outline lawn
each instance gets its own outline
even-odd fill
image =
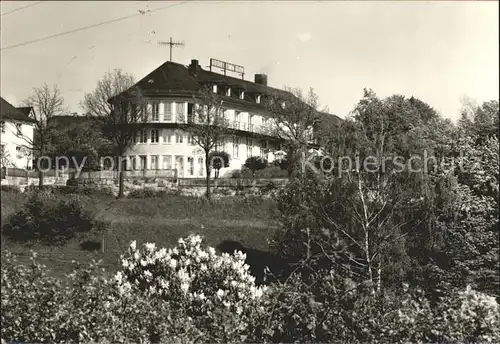
[[[16,243],[2,237],[2,249],[7,249],[20,256],[20,260],[28,260],[30,249],[36,251],[40,260],[57,274],[70,272],[72,268],[72,261],[87,262],[93,259],[102,260],[102,265],[113,271],[119,263],[119,257],[133,239],[139,244],[152,241],[161,247],[171,247],[180,237],[195,233],[202,235],[208,245],[215,246],[225,239],[236,240],[249,247],[268,251],[268,240],[279,225],[273,219],[272,210],[275,206],[272,200],[264,200],[256,202],[245,202],[242,197],[231,197],[210,202],[199,198],[172,195],[166,198],[150,199],[125,199],[117,200],[111,197],[102,196],[82,197],[85,207],[96,211],[99,218],[110,222],[110,227],[106,232],[96,233],[88,233],[72,240],[62,246],[49,246],[41,244],[27,245]],[[2,225],[9,215],[20,210],[25,200],[25,195],[2,191]],[[104,243],[104,250],[93,252],[83,250],[79,244],[87,239]]]

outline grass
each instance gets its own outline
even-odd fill
[[[41,244],[27,245],[12,242],[2,236],[2,249],[7,249],[18,255],[20,260],[28,261],[30,248],[38,253],[38,258],[56,274],[70,273],[73,268],[71,262],[88,262],[94,259],[103,261],[103,266],[113,270],[119,265],[119,258],[132,240],[137,240],[138,245],[147,242],[153,242],[162,247],[174,246],[179,238],[194,233],[204,236],[206,245],[216,246],[225,239],[236,240],[249,247],[264,250],[268,249],[267,240],[277,228],[277,224],[273,219],[272,211],[274,204],[272,200],[265,200],[254,202],[246,202],[243,198],[231,197],[213,201],[192,197],[171,195],[165,198],[151,199],[123,199],[117,200],[112,197],[102,196],[81,196],[86,208],[97,212],[97,217],[110,222],[110,228],[104,233],[88,233],[59,247],[49,246]],[[20,210],[26,198],[25,195],[2,191],[2,225],[8,220],[8,216]],[[86,240],[104,242],[104,251],[91,252],[80,249],[80,243]]]

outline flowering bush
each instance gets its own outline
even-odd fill
[[[122,269],[114,276],[120,293],[124,295],[133,292],[140,291],[149,296],[159,297],[167,302],[177,309],[185,309],[188,316],[207,323],[211,322],[215,326],[223,326],[214,319],[216,318],[226,319],[235,315],[237,319],[231,318],[239,332],[243,332],[255,318],[251,315],[260,310],[259,303],[265,292],[267,287],[256,287],[255,278],[249,272],[249,266],[245,264],[245,255],[237,251],[233,256],[226,253],[218,255],[213,247],[202,248],[202,238],[196,234],[188,237],[179,239],[176,247],[168,249],[163,248],[159,249],[152,243],[146,243],[142,250],[137,248],[135,241],[131,243],[128,252],[122,256]],[[211,333],[212,339],[225,338],[227,329],[220,328],[216,329],[210,326],[207,333]]]

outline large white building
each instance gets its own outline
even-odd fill
[[[256,74],[253,82],[205,70],[199,65],[197,60],[192,60],[188,66],[172,62],[166,62],[134,85],[139,88],[148,105],[149,122],[148,129],[143,131],[126,154],[129,162],[128,169],[142,169],[149,170],[176,169],[179,177],[198,178],[205,176],[204,152],[192,143],[189,134],[181,130],[179,124],[186,123],[187,118],[194,113],[195,106],[193,96],[200,88],[208,86],[222,98],[225,116],[231,129],[231,134],[226,136],[222,145],[216,149],[226,151],[231,156],[230,167],[221,170],[221,176],[229,170],[240,169],[248,157],[261,156],[272,162],[274,158],[274,152],[280,150],[281,141],[272,134],[272,121],[262,105],[262,100],[270,92],[285,92],[267,85],[267,75]]]
[[[32,169],[32,153],[28,143],[33,142],[34,122],[30,115],[33,110],[31,107],[15,107],[4,99],[0,97],[1,101],[0,106],[1,128],[1,145],[2,167],[14,167],[23,169],[27,168]]]

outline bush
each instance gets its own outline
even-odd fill
[[[194,234],[188,237],[179,239],[177,246],[171,249],[157,249],[153,243],[145,243],[143,250],[137,249],[136,243],[132,242],[127,253],[122,258],[122,270],[116,274],[115,279],[120,292],[125,295],[139,293],[147,297],[158,298],[168,303],[174,309],[183,309],[188,320],[192,319],[198,330],[205,334],[205,340],[212,342],[242,341],[253,338],[254,323],[263,317],[256,314],[265,310],[259,306],[267,288],[256,286],[254,277],[248,273],[249,266],[245,264],[245,257],[240,251],[232,255],[227,254],[217,255],[213,247],[201,248],[202,238]]]
[[[411,289],[406,286],[396,291],[387,290],[374,295],[363,285],[340,277],[332,271],[321,270],[306,278],[294,273],[285,283],[274,284],[267,288],[256,287],[243,262],[244,257],[241,253],[217,255],[212,248],[202,249],[200,236],[190,236],[179,240],[177,247],[157,249],[153,244],[145,244],[143,250],[137,249],[134,241],[122,259],[122,270],[110,278],[96,262],[86,266],[75,266],[75,271],[62,279],[50,277],[45,267],[37,263],[34,255],[28,265],[19,264],[11,254],[2,250],[1,279],[2,290],[1,335],[2,342],[158,342],[176,343],[181,342],[282,342],[389,343],[430,342],[496,342],[500,341],[498,304],[495,299],[484,294],[468,289],[451,294],[432,307],[419,290]]]
[[[135,189],[129,192],[127,196],[129,198],[137,198],[142,199],[167,197],[168,195],[172,195],[173,193],[168,190],[162,189],[163,190],[158,190],[151,188],[143,188],[139,189]]]
[[[103,222],[96,221],[93,214],[85,210],[81,202],[78,198],[73,198],[69,200],[57,200],[54,196],[46,192],[42,193],[32,194],[24,205],[22,210],[10,216],[5,226],[2,228],[3,234],[12,239],[18,241],[41,241],[47,243],[53,243],[60,244],[65,242],[73,237],[78,233],[87,232],[93,229],[102,230],[108,226]]]
[[[2,192],[19,193],[21,192],[20,188],[16,185],[1,185],[1,190]]]

